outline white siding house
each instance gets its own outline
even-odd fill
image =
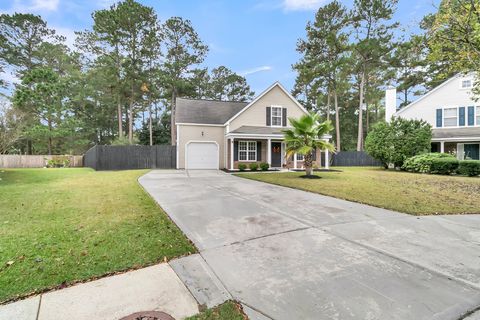
[[[474,81],[474,73],[466,75],[457,75],[451,78],[410,104],[397,111],[396,108],[396,90],[392,88],[387,89],[386,96],[386,121],[390,120],[391,115],[408,119],[423,119],[433,126],[432,152],[446,152],[455,154],[460,159],[480,159],[480,101],[476,101],[472,93],[472,88]]]

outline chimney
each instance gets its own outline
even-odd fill
[[[392,86],[388,87],[387,88],[385,94],[385,119],[387,123],[391,120],[392,115],[397,111],[397,101],[396,88]]]

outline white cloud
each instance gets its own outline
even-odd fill
[[[73,29],[71,29],[64,27],[55,26],[51,26],[52,29],[56,30],[56,33],[65,37],[65,43],[70,49],[74,49],[75,48],[74,45],[76,37],[76,36]]]
[[[258,67],[250,69],[240,72],[240,75],[245,76],[257,73],[260,72],[273,70],[271,66],[261,66],[259,67]]]
[[[315,10],[317,9],[327,1],[325,0],[283,0],[283,2],[282,6],[285,11],[291,11],[310,10]]]
[[[14,0],[11,6],[7,9],[2,12],[5,13],[13,13],[18,12],[22,13],[39,12],[48,12],[57,11],[61,0]]]

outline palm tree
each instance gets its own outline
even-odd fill
[[[293,129],[284,130],[284,140],[286,144],[286,158],[296,154],[300,154],[304,156],[304,163],[306,175],[308,176],[312,175],[312,171],[313,153],[315,149],[334,151],[334,146],[329,142],[324,140],[324,136],[328,134],[333,128],[330,121],[320,122],[320,118],[318,114],[314,113],[310,113],[302,116],[298,119],[292,118],[288,118]]]

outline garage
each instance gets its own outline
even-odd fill
[[[189,142],[186,147],[186,169],[219,169],[219,149],[217,143],[213,142]]]

